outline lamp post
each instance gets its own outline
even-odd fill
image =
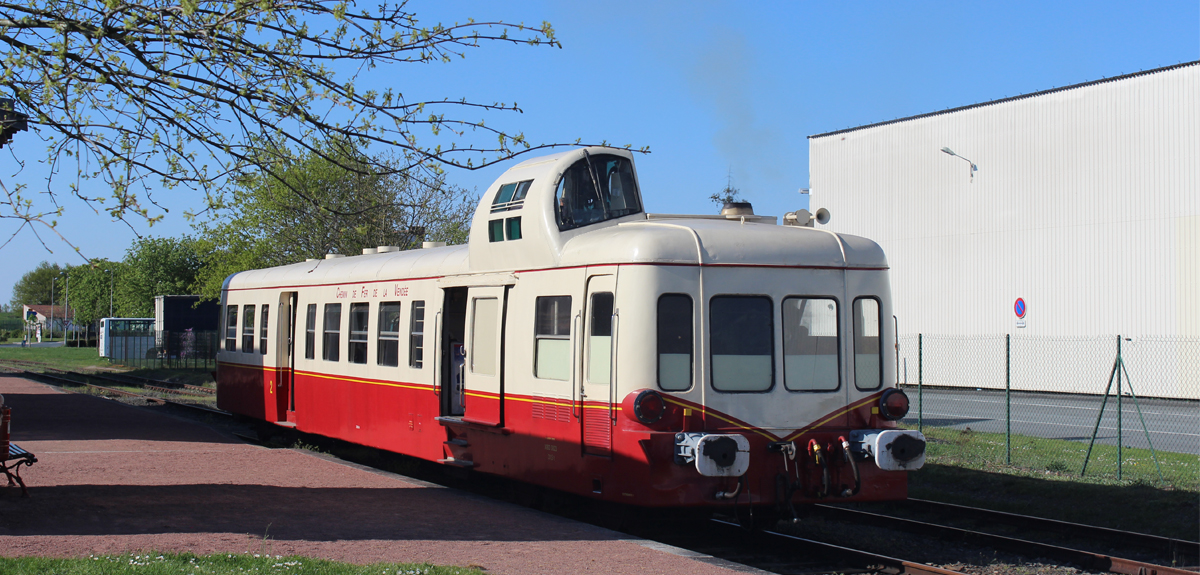
[[[951,156],[956,157],[968,162],[970,166],[970,182],[974,183],[973,182],[973,174],[977,171],[977,167],[975,163],[968,159],[956,153],[947,147],[942,147],[941,151]]]
[[[110,268],[105,270],[110,276],[110,312],[109,317],[113,317],[113,272]]]
[[[55,300],[54,296],[55,288],[55,282],[58,276],[52,277],[52,288],[50,310],[49,337],[49,341],[52,342],[53,340],[54,308],[55,306]]]
[[[64,320],[65,326],[70,327],[71,323],[69,309],[69,272],[67,272],[65,281],[66,285],[65,293],[66,291],[64,307]],[[64,346],[66,345],[67,335],[64,329]]]

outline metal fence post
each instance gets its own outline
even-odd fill
[[[1006,455],[1006,464],[1011,465],[1011,365],[1011,334],[1006,334],[1005,340],[1006,344],[1006,394],[1005,398],[1006,410],[1006,431],[1005,435]]]
[[[1123,416],[1122,393],[1122,370],[1118,369],[1116,372],[1117,382],[1117,424],[1118,462],[1117,477],[1118,481],[1122,480],[1123,454],[1122,420]],[[1116,363],[1123,367],[1122,352],[1122,338],[1119,334],[1117,337],[1117,358]]]
[[[918,333],[918,428],[923,434],[923,335]]]

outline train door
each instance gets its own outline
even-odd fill
[[[465,391],[463,419],[470,422],[494,426],[503,425],[503,334],[508,290],[506,286],[469,287],[466,320],[465,368],[462,372]]]
[[[615,408],[613,394],[615,390],[615,356],[616,332],[618,317],[614,306],[616,282],[616,275],[595,275],[588,279],[584,311],[584,347],[580,393],[582,406],[581,422],[584,453],[592,455],[611,456],[612,436]]]
[[[276,406],[277,422],[295,422],[294,390],[295,378],[295,329],[297,292],[283,292],[280,296],[277,309],[275,353],[276,369]]]
[[[467,299],[467,287],[452,287],[443,289],[443,302],[433,321],[438,349],[438,362],[440,373],[438,388],[441,403],[440,410],[443,416],[458,417],[464,415],[465,396],[464,377],[466,365],[465,342]]]

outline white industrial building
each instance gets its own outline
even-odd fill
[[[813,208],[825,207],[833,214],[828,229],[869,237],[881,243],[889,260],[899,332],[963,338],[1009,334],[1052,365],[1071,355],[1046,342],[1110,338],[1115,343],[1117,333],[1133,339],[1124,351],[1130,364],[1140,342],[1156,344],[1153,362],[1164,363],[1170,374],[1142,375],[1165,386],[1159,396],[1200,398],[1200,357],[1191,357],[1200,338],[1200,61],[896,120],[810,136],[811,201]],[[1014,308],[1018,297],[1026,304],[1025,317],[1019,319]],[[1106,379],[1112,361],[1098,369]]]

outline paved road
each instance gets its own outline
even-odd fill
[[[1011,397],[1012,429],[1013,434],[1089,442],[1103,399],[1098,396],[1053,395],[1014,392]],[[975,431],[1005,433],[1005,395],[1003,391],[979,390],[938,390],[924,389],[924,425],[960,429],[970,428]],[[1195,402],[1138,398],[1139,402],[1154,449],[1200,455],[1200,405]],[[1122,438],[1126,446],[1144,448],[1148,445],[1134,401],[1128,395],[1123,399]],[[1118,431],[1116,396],[1110,396],[1097,435],[1097,442],[1116,446]],[[917,390],[910,387],[907,391],[912,401],[912,410],[904,422],[916,426],[919,407]]]
[[[36,343],[30,343],[25,347],[62,347],[66,344],[61,341],[52,342],[46,341],[48,342]],[[21,343],[15,343],[13,344],[0,344],[0,347],[22,347]]]

